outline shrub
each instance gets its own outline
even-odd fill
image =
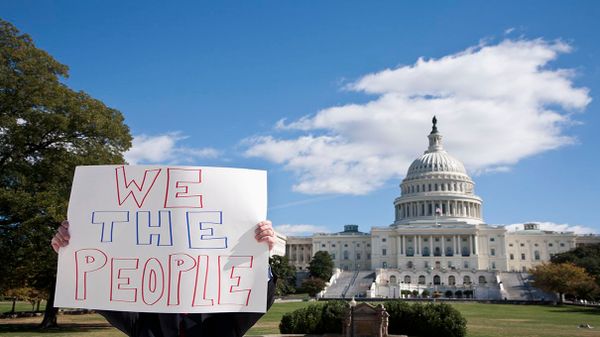
[[[453,296],[453,292],[451,290],[447,290],[444,295],[445,295],[446,298],[452,298]]]
[[[421,296],[424,298],[426,298],[430,296],[430,291],[426,289],[422,291]]]
[[[324,289],[326,285],[325,281],[319,278],[315,278],[311,277],[303,281],[302,286],[302,290],[306,292],[312,297],[313,297]]]
[[[466,336],[466,321],[459,311],[447,304],[443,303],[436,304],[432,303],[425,304],[417,303],[410,305],[408,303],[400,301],[388,301],[383,304],[390,315],[389,320],[389,334],[396,334],[417,335],[423,337],[433,337],[437,336],[454,337],[462,337]]]
[[[284,314],[280,323],[279,327],[281,334],[312,334],[335,333],[341,333],[344,319],[349,309],[348,304],[343,301],[331,301],[324,304],[314,304],[307,307],[293,311],[294,312]]]

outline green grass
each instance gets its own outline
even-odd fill
[[[32,306],[29,302],[25,302],[17,301],[15,307],[15,311],[30,311],[32,310]],[[12,308],[12,302],[8,301],[1,301],[0,304],[0,313],[10,312]],[[43,311],[45,307],[45,301],[42,301],[42,302],[39,309]]]
[[[468,337],[590,337],[595,336],[600,337],[600,310],[592,308],[565,306],[507,305],[499,305],[472,303],[452,303],[466,318],[468,322]],[[96,314],[75,316],[69,315],[59,315],[60,328],[43,334],[54,337],[71,337],[83,335],[93,337],[123,337],[124,335],[108,325],[102,317]],[[291,303],[276,303],[266,315],[250,330],[249,335],[277,334],[279,322],[283,314],[306,306],[315,302],[295,302]],[[36,330],[36,326],[42,320],[38,318],[26,318],[11,320],[0,320],[0,337],[26,337],[41,336],[40,332]],[[591,324],[595,329],[581,329],[577,326],[582,323]]]

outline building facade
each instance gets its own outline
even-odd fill
[[[437,128],[437,121],[434,116],[432,130],[428,136],[429,146],[421,157],[414,160],[400,185],[400,196],[394,200],[395,220],[388,226],[371,228],[370,233],[361,233],[355,225],[345,226],[344,231],[337,233],[318,233],[309,238],[289,237],[287,247],[290,259],[300,271],[307,267],[306,257],[300,262],[296,257],[299,241],[306,247],[312,242],[311,254],[320,251],[327,251],[332,256],[337,267],[343,270],[376,270],[376,277],[369,296],[397,297],[402,290],[470,292],[476,296],[487,298],[501,298],[502,273],[528,270],[536,265],[550,260],[551,255],[575,248],[579,239],[587,243],[600,242],[598,236],[578,236],[571,232],[542,231],[537,224],[525,224],[523,228],[516,231],[507,231],[505,227],[486,224],[483,219],[483,201],[475,192],[475,185],[461,162],[446,152],[442,143],[442,136]]]

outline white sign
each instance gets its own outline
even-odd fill
[[[268,276],[268,246],[255,240],[256,223],[266,218],[266,171],[207,167],[125,166],[83,166],[76,169],[70,199],[68,216],[71,239],[68,246],[60,249],[55,306],[141,312],[265,312]]]

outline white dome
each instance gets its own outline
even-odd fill
[[[419,158],[413,161],[408,170],[406,177],[408,180],[425,174],[434,172],[437,173],[457,173],[466,175],[467,173],[463,164],[458,160],[442,150],[443,151],[427,152]]]

